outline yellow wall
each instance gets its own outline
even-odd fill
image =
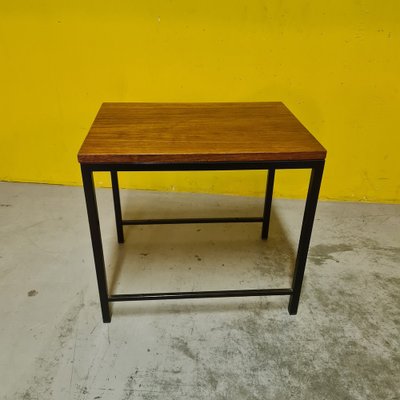
[[[81,184],[76,153],[102,101],[283,101],[328,149],[328,161],[321,196],[328,199],[400,202],[400,94],[399,90],[400,58],[400,0],[350,0],[330,1],[302,0],[178,0],[100,0],[94,1],[74,0],[12,1],[0,0],[0,136],[0,180]],[[258,195],[264,191],[265,172],[208,173],[132,173],[122,176],[122,187],[232,193]],[[278,175],[276,190],[279,196],[296,197],[305,194],[305,175],[285,172]],[[99,183],[108,184],[107,177],[98,176]]]

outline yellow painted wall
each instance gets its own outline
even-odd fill
[[[102,101],[283,101],[328,149],[328,158],[321,197],[328,199],[400,202],[400,84],[400,0],[350,0],[325,1],[317,0],[178,0],[99,0],[95,1],[75,0],[12,1],[0,0],[0,180],[77,184],[81,182],[76,153]],[[205,173],[130,173],[122,176],[122,187],[261,195],[264,190],[265,172],[209,172]],[[278,174],[276,189],[279,196],[294,197],[304,196],[306,175],[292,172]],[[100,175],[97,180],[104,185],[109,184],[108,178]]]

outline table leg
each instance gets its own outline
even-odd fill
[[[92,245],[99,293],[100,299],[103,322],[110,322],[111,318],[108,299],[108,294],[106,273],[104,259],[101,236],[98,212],[95,190],[93,179],[93,172],[87,167],[81,164],[82,177],[89,223]]]
[[[121,204],[120,199],[118,179],[117,171],[111,171],[111,176],[113,196],[115,215],[116,227],[117,233],[118,243],[124,243],[124,235],[122,221]]]
[[[273,190],[274,185],[275,169],[272,168],[268,170],[268,176],[267,180],[266,193],[264,207],[263,219],[262,230],[262,239],[265,240],[268,238],[270,221],[271,209]]]
[[[288,310],[291,315],[297,314],[298,307],[301,290],[307,258],[313,225],[318,199],[324,166],[324,160],[312,169],[310,181],[305,208],[297,254],[293,279],[292,284],[293,293],[290,297]]]

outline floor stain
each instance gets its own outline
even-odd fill
[[[28,391],[26,391],[22,396],[22,400],[33,400],[33,399],[30,392]]]
[[[321,244],[314,246],[310,249],[309,255],[309,259],[313,262],[318,266],[322,266],[324,264],[328,261],[334,261],[338,263],[340,262],[332,255],[336,254],[340,254],[340,253],[353,251],[354,249],[353,247],[344,243],[339,244],[329,245]]]
[[[38,293],[38,291],[34,289],[32,290],[31,290],[27,293],[28,297],[32,297],[37,295]]]
[[[360,242],[362,246],[374,252],[376,256],[375,261],[377,262],[384,257],[389,260],[395,263],[400,263],[400,247],[390,246],[381,246],[377,241],[370,239],[364,239]]]
[[[124,395],[122,399],[123,400],[127,400],[131,399],[134,394],[134,390],[133,387],[135,383],[135,379],[134,375],[130,375],[128,378],[124,388]]]
[[[192,360],[197,361],[199,357],[195,354],[193,352],[189,347],[187,341],[181,338],[174,338],[172,345],[172,348],[182,353]]]

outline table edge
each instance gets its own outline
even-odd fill
[[[322,161],[326,159],[327,151],[321,151],[317,152],[279,153],[273,154],[257,153],[245,154],[241,153],[221,154],[170,154],[166,155],[162,154],[147,154],[143,155],[139,154],[78,154],[78,162],[82,164],[116,164],[120,163],[124,164],[135,163],[184,163],[197,162],[201,163],[224,162],[255,162],[294,161],[305,161],[309,160]]]

